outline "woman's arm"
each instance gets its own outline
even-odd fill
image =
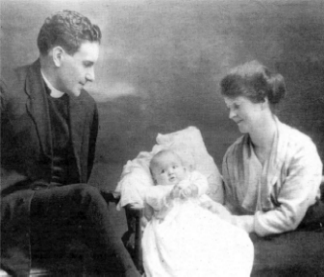
[[[233,186],[230,176],[230,170],[229,166],[233,166],[233,164],[229,160],[232,155],[231,151],[230,151],[232,147],[228,149],[223,159],[222,168],[223,180],[224,200],[224,206],[233,214],[237,214],[235,205],[239,205],[235,192],[235,188],[231,186]]]
[[[222,167],[224,181],[225,197],[225,204],[231,213],[238,215],[233,217],[233,223],[249,232],[255,232],[260,236],[264,236],[273,234],[277,234],[296,229],[305,215],[308,208],[315,203],[321,181],[322,169],[322,164],[315,146],[309,138],[301,137],[297,137],[294,142],[289,145],[288,155],[284,157],[287,161],[285,163],[285,169],[281,168],[280,185],[277,189],[273,183],[273,194],[267,196],[275,203],[273,209],[266,211],[258,211],[253,215],[241,215],[240,204],[237,199],[236,190],[231,181],[229,172],[234,170],[229,167],[234,166],[232,160],[235,155],[229,151],[225,154]]]
[[[322,164],[314,144],[312,143],[307,143],[300,146],[298,150],[294,154],[287,171],[287,175],[283,181],[277,198],[278,206],[274,209],[267,212],[258,211],[255,215],[254,225],[254,229],[257,234],[261,236],[265,236],[271,234],[276,234],[296,229],[304,217],[309,207],[315,203],[316,199],[319,195],[319,188],[322,176]]]

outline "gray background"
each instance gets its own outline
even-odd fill
[[[157,133],[167,133],[193,125],[201,130],[208,150],[219,167],[226,149],[239,135],[235,124],[230,121],[224,104],[219,92],[219,81],[228,69],[240,63],[256,59],[281,73],[286,79],[288,96],[281,106],[279,117],[285,122],[300,129],[311,136],[317,145],[322,159],[324,159],[324,1],[313,0],[309,1],[211,1],[166,1],[117,1],[37,0],[19,1],[1,0],[1,70],[33,62],[38,56],[36,40],[40,26],[48,15],[62,9],[71,9],[81,12],[101,27],[103,35],[101,53],[96,69],[96,82],[87,88],[99,104],[100,128],[95,167],[91,179],[91,184],[114,190],[124,164],[142,151],[152,149]]]

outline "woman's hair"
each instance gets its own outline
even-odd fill
[[[93,25],[88,18],[76,12],[72,11],[64,10],[53,15],[47,18],[44,23],[40,30],[37,40],[37,44],[41,55],[47,55],[49,50],[56,46],[61,46],[68,54],[72,55],[77,52],[81,44],[86,41],[95,42],[100,43],[101,39],[101,33],[100,29],[97,25]]]
[[[221,92],[223,96],[230,98],[234,98],[241,96],[248,98],[251,101],[255,103],[261,103],[267,98],[271,107],[272,108],[284,98],[286,90],[284,79],[281,74],[269,72],[269,69],[257,61],[252,61],[233,68],[221,81]]]

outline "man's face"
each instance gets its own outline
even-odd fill
[[[78,97],[80,95],[81,91],[87,82],[93,82],[95,79],[94,66],[98,59],[99,53],[99,44],[96,42],[84,42],[80,47],[78,51],[72,55],[69,55],[67,52],[63,51],[60,67],[58,67],[58,71],[56,86],[57,89],[72,96]]]

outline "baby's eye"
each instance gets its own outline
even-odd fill
[[[165,171],[166,170],[161,170],[162,175]]]

